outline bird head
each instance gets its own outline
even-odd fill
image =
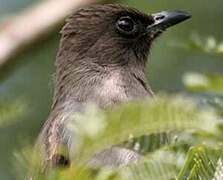
[[[135,9],[115,4],[109,4],[105,5],[95,5],[81,9],[76,12],[67,19],[67,22],[62,31],[62,37],[60,49],[58,56],[62,56],[62,59],[69,59],[69,61],[77,61],[86,58],[103,66],[126,64],[130,63],[131,61],[142,62],[146,62],[147,56],[149,52],[151,44],[155,38],[168,28],[185,20],[191,17],[188,13],[181,11],[165,11],[154,14],[145,14]]]

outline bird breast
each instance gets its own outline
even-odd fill
[[[128,98],[125,91],[125,84],[123,81],[122,76],[120,72],[112,72],[102,80],[99,87],[94,90],[95,96],[95,103],[96,101],[98,105],[102,107],[106,107],[120,102],[126,101]]]

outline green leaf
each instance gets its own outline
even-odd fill
[[[125,180],[146,180],[144,179],[152,180],[156,179],[157,180],[166,180],[175,179],[177,172],[177,165],[176,167],[177,162],[180,158],[181,157],[171,152],[165,151],[157,151],[141,162],[140,162],[136,164],[132,164],[128,166],[121,168],[120,173],[119,171],[120,179]]]
[[[218,160],[220,159],[218,158],[222,158],[223,153],[222,149],[215,149],[205,146],[198,146],[196,147],[192,147],[189,152],[184,166],[178,176],[178,179],[181,180],[187,179],[189,180],[208,179],[206,180],[212,179],[214,178]]]
[[[199,90],[214,91],[222,93],[223,91],[223,75],[221,74],[203,74],[195,73],[189,72],[191,73],[186,73],[184,76],[183,81],[186,87],[190,90],[198,91]]]
[[[86,117],[82,116],[82,121],[79,121],[80,124],[74,124],[70,126],[74,133],[77,133],[77,129],[83,140],[79,145],[78,154],[74,156],[79,158],[73,161],[76,162],[84,162],[96,152],[108,148],[113,145],[122,143],[132,137],[138,137],[146,134],[149,135],[163,132],[168,133],[172,131],[181,131],[187,129],[200,129],[204,128],[213,130],[215,127],[215,122],[210,115],[207,114],[210,112],[200,112],[192,101],[181,97],[169,98],[162,96],[163,97],[158,97],[154,100],[130,103],[115,107],[112,110],[104,112],[87,113]],[[91,121],[95,117],[97,117],[97,121],[93,121],[95,123],[92,128]],[[80,133],[80,129],[84,129]],[[91,108],[91,111],[95,108]],[[213,126],[210,126],[211,122]],[[93,128],[93,133],[91,132]]]
[[[117,179],[137,179],[155,179],[159,180],[174,179],[182,167],[179,177],[188,177],[196,179],[201,174],[205,177],[212,176],[215,172],[219,156],[214,159],[207,154],[202,148],[190,150],[185,166],[183,162],[187,149],[193,145],[204,143],[208,140],[209,141],[216,144],[215,147],[220,147],[216,142],[222,141],[216,135],[218,131],[219,123],[212,111],[207,110],[203,111],[199,110],[192,100],[187,97],[182,97],[178,96],[174,97],[159,96],[152,100],[147,100],[134,102],[121,105],[113,108],[112,110],[102,111],[91,105],[87,107],[85,114],[75,114],[71,118],[75,119],[79,118],[79,122],[74,121],[69,125],[70,130],[80,136],[80,143],[74,158],[72,160],[71,167],[67,169],[49,171],[47,174],[41,174],[39,170],[38,157],[36,166],[34,163],[34,177],[45,179],[56,179],[60,180],[71,179],[79,180],[90,179],[108,180]],[[94,153],[99,152],[104,149],[126,141],[126,146],[130,144],[145,155],[140,162],[118,169],[91,169],[84,164]],[[28,160],[31,157],[26,150],[23,154]],[[22,158],[17,156],[20,162]],[[210,165],[211,169],[206,170]],[[199,134],[199,139],[195,137]],[[131,144],[132,139],[135,141]],[[138,139],[134,138],[141,137]]]

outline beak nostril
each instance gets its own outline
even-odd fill
[[[152,14],[151,14],[153,22],[153,23],[148,25],[146,29],[146,32],[147,34],[153,32],[151,33],[156,34],[162,32],[168,28],[184,21],[190,18],[191,17],[188,13],[183,11],[176,10],[174,11],[163,11],[158,13]]]
[[[156,19],[154,20],[158,21],[164,19],[166,17],[163,15],[161,15],[154,18]]]

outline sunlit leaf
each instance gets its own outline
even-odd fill
[[[222,158],[223,152],[221,149],[214,149],[209,147],[200,146],[196,147],[192,147],[187,156],[187,159],[185,164],[178,176],[178,179],[198,180],[199,179],[214,179],[219,158]]]
[[[145,160],[136,164],[133,164],[123,168],[121,168],[120,173],[120,179],[123,180],[146,180],[144,179],[152,180],[156,179],[157,180],[168,180],[173,179],[176,177],[177,171],[177,161],[181,158],[180,155],[179,155],[172,153],[163,151],[159,151],[148,157],[149,158]]]
[[[183,78],[183,81],[186,87],[191,90],[205,90],[210,91],[223,92],[223,75],[221,74],[203,74],[191,72],[187,73],[186,73]]]
[[[217,164],[217,168],[216,166],[215,171],[214,175],[213,180],[222,180],[223,178],[223,164],[222,157],[218,159]]]
[[[129,103],[115,107],[112,110],[102,111],[91,105],[86,108],[86,113],[74,115],[70,118],[78,117],[82,120],[75,124],[75,120],[69,127],[75,133],[80,136],[80,143],[74,158],[72,159],[71,168],[51,170],[47,173],[40,173],[40,169],[39,159],[34,160],[34,167],[31,172],[36,177],[44,179],[56,179],[61,180],[70,179],[83,180],[87,179],[106,180],[117,180],[128,179],[133,180],[154,179],[161,180],[175,178],[182,167],[179,177],[184,177],[197,178],[201,175],[205,177],[213,176],[215,172],[220,172],[216,170],[216,163],[220,156],[216,157],[214,162],[212,156],[206,155],[206,150],[199,148],[194,148],[190,151],[185,166],[184,161],[188,148],[197,144],[205,144],[205,140],[214,141],[206,144],[214,144],[217,148],[221,146],[216,143],[221,140],[217,136],[219,122],[213,112],[208,110],[202,111],[195,105],[191,99],[184,97],[177,96],[175,97],[159,96],[153,100],[147,100]],[[140,137],[143,139],[135,139],[139,149],[142,147],[142,151],[145,155],[140,162],[122,168],[108,169],[92,169],[86,165],[86,161],[95,153],[110,147],[115,144],[131,141],[131,138]],[[31,157],[27,151],[23,151],[22,155],[17,154],[17,166],[25,170],[22,171],[28,171],[30,167],[23,168]],[[178,137],[175,139],[178,143],[174,143],[175,133]],[[96,123],[88,122],[93,118]],[[210,169],[206,170],[210,165]],[[148,144],[143,148],[143,146],[143,145]]]
[[[88,158],[92,155],[92,154],[99,151],[109,147],[115,144],[121,143],[127,140],[130,136],[137,137],[147,134],[147,135],[157,133],[163,132],[180,131],[186,129],[196,129],[205,128],[210,130],[214,128],[216,122],[211,118],[213,117],[208,115],[208,112],[201,113],[196,107],[196,106],[192,101],[183,99],[182,97],[170,98],[163,96],[162,97],[158,97],[154,100],[150,101],[146,101],[131,103],[116,107],[113,110],[105,112],[97,112],[104,114],[97,117],[101,117],[100,124],[100,131],[93,136],[89,136],[89,132],[85,130],[80,133],[82,138],[85,139],[79,144],[80,148],[76,157],[78,157],[77,162],[86,162],[82,160]],[[83,123],[87,129],[87,127],[91,118],[87,112],[87,116],[82,119],[81,123]],[[72,129],[74,133],[77,133],[77,129],[80,130],[82,126],[78,123],[76,125],[74,120],[74,126],[77,125],[77,127]],[[210,127],[210,121],[213,124]],[[89,131],[93,128],[90,126]],[[88,132],[84,134],[84,132]],[[102,127],[101,122],[103,125]]]

